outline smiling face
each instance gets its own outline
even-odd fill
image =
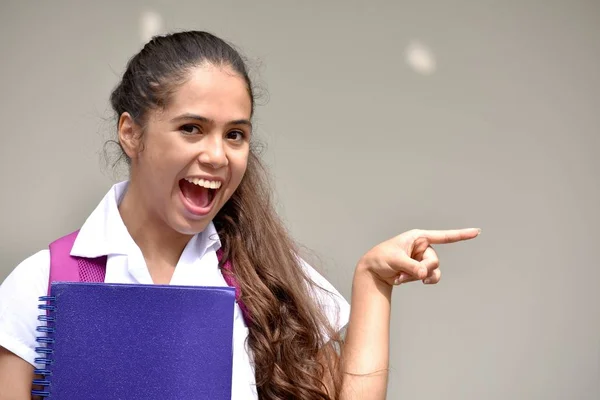
[[[191,69],[187,80],[171,95],[167,108],[149,111],[146,117],[144,129],[135,124],[127,112],[122,115],[119,122],[119,139],[124,150],[131,159],[131,177],[128,191],[135,197],[137,210],[152,220],[158,220],[178,233],[190,235],[203,231],[239,186],[247,167],[250,137],[252,132],[251,122],[252,105],[246,81],[229,67],[205,64]]]

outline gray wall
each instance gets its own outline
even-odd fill
[[[600,271],[597,254],[600,193],[598,152],[600,143],[600,3],[596,1],[274,1],[83,1],[4,1],[0,2],[1,174],[0,218],[4,226],[0,233],[0,279],[22,259],[47,245],[49,241],[79,226],[114,180],[99,158],[103,141],[114,132],[107,106],[108,95],[127,59],[141,47],[140,15],[147,10],[161,14],[165,29],[206,29],[235,42],[255,62],[253,67],[269,96],[257,113],[258,132],[268,145],[266,157],[272,168],[282,212],[296,238],[316,253],[327,276],[349,297],[353,268],[358,257],[376,243],[410,228],[482,227],[483,233],[476,241],[439,248],[445,278],[434,288],[415,284],[399,288],[394,295],[390,399],[448,400],[481,399],[600,399]]]

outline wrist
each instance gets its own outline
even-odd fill
[[[387,297],[391,296],[393,286],[383,280],[376,274],[373,271],[368,264],[361,260],[356,267],[353,279],[353,289],[363,291],[376,291],[383,294]]]

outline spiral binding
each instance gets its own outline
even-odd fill
[[[38,305],[38,309],[45,311],[45,314],[39,315],[37,320],[42,323],[35,330],[46,335],[36,337],[36,342],[40,345],[34,349],[41,356],[34,359],[36,364],[41,364],[43,368],[37,368],[33,371],[35,375],[41,375],[43,379],[34,379],[32,383],[36,386],[41,386],[44,390],[31,390],[32,395],[46,398],[50,396],[49,388],[50,384],[49,378],[52,374],[50,367],[53,362],[52,355],[54,350],[52,346],[55,342],[53,335],[55,331],[53,324],[55,321],[54,313],[57,309],[52,303],[56,300],[56,296],[41,296],[38,300],[44,304]]]

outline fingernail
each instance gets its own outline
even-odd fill
[[[478,234],[481,234],[482,230],[480,228],[476,229],[478,230]]]
[[[428,272],[426,268],[421,268],[419,272],[419,275],[424,277],[427,276]]]
[[[426,284],[430,284],[431,282],[432,281],[428,278],[427,277],[424,281],[423,279],[423,283]]]

